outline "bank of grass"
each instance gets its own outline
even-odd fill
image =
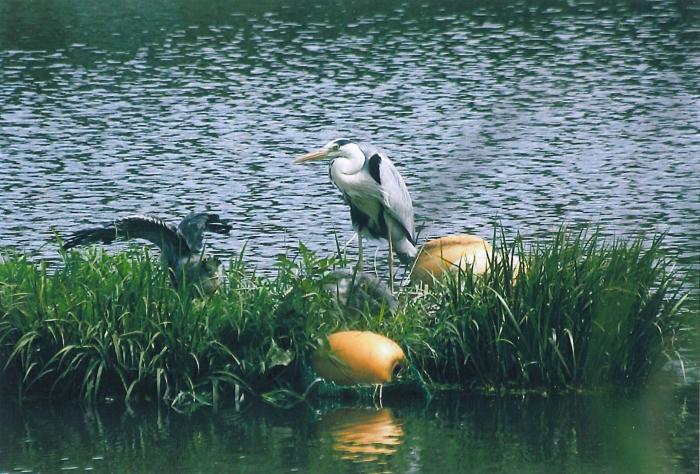
[[[113,255],[95,249],[63,255],[63,263],[51,269],[17,254],[6,255],[0,266],[0,391],[18,396],[80,397],[89,402],[112,398],[128,402],[145,399],[158,400],[179,407],[213,403],[246,394],[276,400],[282,394],[301,393],[313,378],[309,357],[326,334],[343,329],[364,329],[379,332],[398,341],[407,353],[410,365],[404,372],[405,385],[433,391],[442,387],[494,390],[508,389],[557,391],[643,385],[653,367],[675,354],[674,337],[681,324],[679,311],[684,299],[671,261],[663,255],[661,238],[603,241],[597,233],[574,234],[562,229],[551,240],[525,250],[521,242],[497,245],[489,274],[477,278],[468,271],[451,274],[428,291],[408,286],[398,291],[399,307],[395,314],[347,311],[322,289],[331,270],[348,264],[335,257],[320,258],[302,247],[292,257],[279,260],[275,277],[261,277],[248,270],[242,256],[231,261],[225,286],[207,298],[191,298],[191,288],[174,289],[156,257],[140,249]],[[510,263],[513,252],[522,256],[516,270]]]

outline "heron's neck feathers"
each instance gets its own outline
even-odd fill
[[[336,172],[346,175],[352,175],[361,171],[365,163],[366,157],[359,145],[352,143],[343,147],[343,154],[332,161],[332,166]]]

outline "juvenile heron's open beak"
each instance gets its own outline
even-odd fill
[[[303,163],[309,161],[321,159],[326,157],[331,150],[325,148],[321,148],[313,151],[296,158],[292,162],[292,164],[298,164]]]

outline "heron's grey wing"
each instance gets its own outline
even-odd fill
[[[67,250],[76,246],[100,242],[107,244],[117,240],[144,239],[158,246],[166,257],[174,257],[189,254],[188,243],[178,237],[176,230],[170,225],[158,218],[146,215],[132,215],[100,226],[81,230],[74,233],[65,242],[63,248]]]
[[[416,234],[412,201],[404,181],[396,168],[386,155],[380,153],[381,160],[378,166],[379,170],[380,184],[384,202],[385,211],[389,213],[396,221],[402,225],[405,230],[407,236],[414,245],[416,241]]]
[[[229,223],[221,219],[217,214],[207,213],[193,213],[186,216],[178,226],[178,233],[187,243],[191,252],[195,253],[201,251],[203,244],[203,235],[205,231],[215,232],[221,234],[228,234],[232,227]]]
[[[108,244],[114,241],[117,233],[115,227],[110,223],[100,227],[95,227],[82,229],[73,233],[68,237],[65,240],[62,246],[63,250],[68,250],[78,246],[101,242],[102,243]]]

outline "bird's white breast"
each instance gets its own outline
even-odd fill
[[[341,160],[336,160],[331,167],[331,177],[333,182],[342,192],[350,197],[354,203],[356,199],[366,200],[368,199],[380,202],[384,201],[380,185],[375,181],[368,174],[360,172],[352,173],[344,173],[338,162]]]

